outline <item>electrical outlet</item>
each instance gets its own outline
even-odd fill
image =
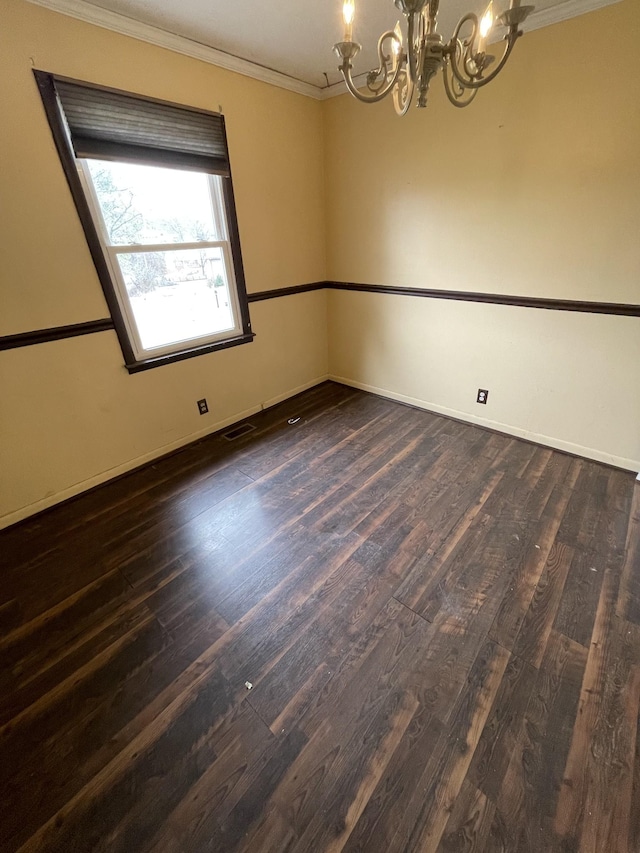
[[[488,395],[489,391],[482,389],[478,389],[477,398],[477,403],[482,404],[487,404]]]
[[[209,412],[207,402],[205,398],[202,399],[197,401],[197,405],[199,410],[200,415],[203,415]]]

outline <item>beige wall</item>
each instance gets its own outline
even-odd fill
[[[525,36],[506,70],[467,110],[457,110],[448,104],[439,79],[432,87],[429,107],[398,120],[390,103],[364,107],[345,95],[325,103],[328,274],[331,279],[382,284],[640,304],[640,72],[636,51],[640,28],[640,3],[626,0],[620,4]],[[640,466],[640,320],[370,294],[332,293],[330,297],[330,373],[338,379],[420,405],[637,470]],[[478,387],[491,391],[487,407],[474,403]]]
[[[321,105],[315,101],[16,0],[3,0],[0,25],[1,99],[5,122],[0,140],[0,254],[2,258],[0,300],[0,336],[107,317],[106,305],[51,137],[32,73],[32,67],[199,107],[225,110],[247,284],[249,292],[325,279],[325,253]],[[319,381],[327,372],[326,294],[319,292],[254,304],[251,309],[255,343],[129,376],[113,331],[0,353],[0,527],[46,506]],[[206,396],[211,414],[200,418],[195,403]]]

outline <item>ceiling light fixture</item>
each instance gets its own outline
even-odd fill
[[[446,44],[436,29],[440,0],[395,0],[395,5],[407,18],[407,45],[405,49],[399,22],[394,29],[383,33],[378,42],[379,66],[366,74],[367,93],[359,91],[352,77],[352,61],[361,50],[361,45],[353,40],[353,24],[355,13],[355,0],[343,0],[344,40],[334,46],[335,53],[342,61],[339,67],[350,93],[361,102],[374,103],[392,93],[395,110],[400,115],[406,114],[417,88],[417,107],[425,108],[431,79],[442,69],[445,91],[451,103],[458,107],[465,107],[473,101],[479,89],[491,82],[504,67],[518,38],[523,34],[520,27],[533,10],[533,6],[521,5],[521,0],[510,0],[510,8],[495,17],[492,0],[482,18],[471,12],[461,18],[450,41]],[[506,29],[503,54],[491,72],[485,73],[497,58],[487,52],[487,41],[496,25]]]

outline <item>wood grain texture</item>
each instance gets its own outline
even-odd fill
[[[640,488],[630,474],[423,412],[328,382],[251,419],[257,429],[232,443],[214,436],[0,534],[0,780],[0,851],[130,853],[465,853],[638,853],[640,846]]]

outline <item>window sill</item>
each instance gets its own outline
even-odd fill
[[[127,364],[125,366],[129,373],[133,374],[153,368],[198,356],[212,352],[252,342],[255,336],[255,333],[247,333],[240,336],[212,343],[202,346],[169,353],[164,355]]]

